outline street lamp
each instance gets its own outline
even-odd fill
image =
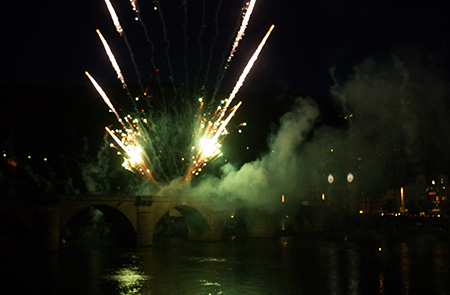
[[[334,176],[330,173],[327,178],[327,179],[330,185],[331,184],[334,182]]]
[[[349,183],[353,182],[354,178],[354,175],[352,173],[348,173],[347,178],[348,183]]]

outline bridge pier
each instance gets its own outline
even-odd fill
[[[152,206],[137,206],[137,219],[136,230],[137,246],[149,246],[153,245],[153,233],[155,226],[154,215],[152,211]]]

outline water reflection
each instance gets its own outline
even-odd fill
[[[360,274],[359,270],[360,266],[359,252],[355,249],[353,248],[349,248],[346,252],[349,267],[348,272],[349,277],[348,280],[348,286],[349,290],[348,294],[359,294],[359,290]]]
[[[408,245],[406,242],[402,242],[399,246],[400,266],[401,272],[402,290],[402,294],[410,294],[411,285],[410,272],[411,267],[410,254],[410,250]]]
[[[383,273],[379,273],[378,280],[379,278],[379,291],[380,295],[384,294],[384,277]]]
[[[190,260],[200,263],[207,262],[225,262],[228,261],[224,258],[205,257],[194,257]]]
[[[116,289],[120,295],[139,294],[143,294],[142,289],[144,282],[151,278],[147,275],[145,275],[138,267],[135,266],[131,267],[127,267],[121,268],[115,271],[111,274],[105,275],[104,277],[107,281],[111,281],[117,284]]]
[[[328,268],[329,291],[334,294],[359,294],[360,274],[361,262],[360,262],[358,249],[353,245],[345,243],[343,244],[331,244],[328,251],[329,269]]]
[[[450,290],[450,286],[448,278],[449,275],[448,266],[449,261],[447,259],[450,254],[449,248],[446,243],[439,242],[434,244],[433,251],[433,265],[436,270],[435,276],[433,280],[436,284],[438,289],[446,290]]]
[[[11,273],[16,282],[27,283],[34,293],[45,294],[182,294],[190,295],[203,294],[386,294],[447,294],[449,289],[450,265],[450,253],[449,242],[432,239],[418,238],[406,240],[372,239],[359,241],[318,237],[293,237],[274,240],[249,240],[241,242],[234,241],[219,243],[189,242],[156,246],[148,248],[84,249],[67,247],[48,257],[35,257],[28,265],[21,268],[30,270],[25,273]]]

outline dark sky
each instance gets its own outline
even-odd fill
[[[336,1],[281,1],[259,0],[257,4],[245,37],[230,68],[239,71],[272,22],[276,27],[247,82],[244,89],[248,91],[268,90],[283,91],[297,91],[315,94],[328,94],[332,80],[329,73],[330,68],[336,67],[337,76],[345,80],[353,67],[368,57],[388,55],[400,48],[412,46],[429,53],[435,51],[447,52],[450,44],[448,6],[441,1],[358,1],[354,0]],[[103,1],[22,1],[2,10],[2,67],[0,82],[7,83],[72,86],[89,84],[83,72],[88,70],[99,78],[110,79],[114,75],[95,32],[96,27],[100,29],[113,47],[123,46],[115,31]],[[150,51],[143,34],[136,28],[128,1],[113,1],[130,41],[138,52],[137,59]],[[181,27],[181,16],[171,9],[165,9],[163,13],[168,28],[177,25]],[[231,11],[238,11],[240,5],[223,4],[224,10],[230,13],[227,22],[220,23],[220,29],[235,28],[235,21],[231,22]],[[131,69],[129,57],[125,54],[118,58],[122,67]],[[157,18],[155,14],[143,9],[142,18],[146,21]],[[202,10],[198,9],[189,15],[200,18]],[[214,23],[211,19],[204,21],[205,25],[212,27]],[[156,35],[155,42],[162,41],[162,35]],[[180,1],[161,1],[172,5]],[[177,37],[168,36],[171,42],[176,42]],[[172,51],[173,57],[184,53]],[[234,81],[235,75],[227,79]],[[177,63],[174,68],[181,68]]]

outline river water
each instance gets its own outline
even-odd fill
[[[14,287],[9,294],[376,294],[450,294],[450,241],[431,236],[407,238],[348,239],[341,237],[311,237],[283,237],[276,239],[254,239],[213,243],[180,241],[160,242],[149,248],[102,248],[76,245],[63,247],[57,253],[10,256],[4,264],[3,286]]]

